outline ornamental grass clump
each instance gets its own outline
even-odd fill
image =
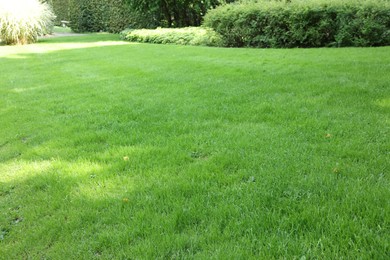
[[[36,42],[39,36],[49,33],[51,30],[55,16],[49,5],[36,0],[0,0],[0,42],[10,45],[19,44],[26,44]]]

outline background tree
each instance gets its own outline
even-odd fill
[[[208,10],[222,4],[227,3],[234,2],[234,0],[153,0],[149,1],[143,0],[127,0],[132,10],[140,14],[144,14],[152,18],[152,19],[157,26],[166,27],[175,27],[198,26],[201,24],[202,18]],[[140,24],[136,27],[151,27]]]
[[[88,31],[92,32],[101,31],[118,32],[126,28],[145,28],[168,27],[175,27],[198,26],[200,25],[207,11],[219,5],[236,1],[234,0],[44,0],[52,6],[57,16],[56,23],[59,24],[61,20],[65,20],[70,21],[72,29],[77,32]]]
[[[51,6],[53,10],[56,15],[55,23],[56,25],[60,25],[61,23],[61,21],[69,21],[70,19],[70,9],[71,1],[73,0],[45,0],[41,1],[44,2],[48,3]]]

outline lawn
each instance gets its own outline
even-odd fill
[[[54,26],[53,31],[55,33],[72,33],[72,31],[70,27]]]
[[[148,259],[163,258],[238,259],[260,258],[315,259],[384,259],[390,256],[389,124],[390,110],[390,47],[372,48],[310,49],[237,49],[125,43],[108,33],[78,37],[51,38],[29,46],[0,46],[0,259]]]

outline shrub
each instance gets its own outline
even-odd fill
[[[193,27],[188,27],[184,28],[174,28],[176,29],[168,28],[147,29],[127,30],[121,32],[121,38],[133,42],[142,42],[146,43],[167,44],[192,45],[217,46],[222,46],[222,40],[219,34],[218,34],[209,28]]]
[[[159,26],[164,27],[178,27],[199,26],[205,13],[210,9],[214,7],[235,0],[187,0],[183,1],[171,0],[155,0],[151,1],[139,0],[44,0],[53,4],[54,10],[58,12],[58,16],[65,17],[69,14],[70,25],[73,30],[77,32],[95,32],[100,31],[119,32],[128,27],[135,28],[155,28]],[[68,12],[63,6],[68,6]]]
[[[134,14],[140,19],[134,23],[138,27],[146,28],[154,24],[163,27],[175,27],[177,28],[195,26],[199,26],[205,13],[209,10],[219,5],[235,1],[236,0],[159,0],[127,0]],[[149,18],[149,22],[145,20]]]
[[[50,32],[53,25],[53,21],[55,17],[51,9],[47,4],[39,2],[38,0],[16,0],[12,1],[6,0],[0,0],[0,40],[6,44],[25,44],[35,42],[39,36]]]
[[[69,8],[70,10],[70,26],[74,32],[95,32],[104,31],[117,33],[128,27],[130,23],[129,6],[126,0],[71,0]]]
[[[70,21],[70,6],[71,0],[41,0],[41,2],[45,2],[49,4],[52,8],[53,11],[56,16],[55,23],[55,25],[62,25],[61,22],[62,21]]]
[[[221,34],[227,46],[236,47],[246,46],[251,47],[313,47],[336,46],[377,46],[390,45],[390,1],[372,0],[347,0],[343,1],[331,0],[292,0],[290,1],[264,1],[239,3],[222,6],[208,12],[205,17],[204,25],[212,28],[217,32]]]

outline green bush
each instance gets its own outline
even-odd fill
[[[72,29],[77,32],[95,32],[100,31],[119,32],[126,28],[146,28],[167,27],[178,27],[199,26],[205,13],[210,9],[215,7],[235,0],[187,0],[183,1],[171,0],[155,0],[151,1],[139,0],[45,0],[53,5],[53,7],[59,17],[65,17],[65,20],[70,20]]]
[[[61,21],[70,21],[70,4],[72,0],[43,0],[40,2],[45,2],[49,4],[52,8],[53,11],[56,16],[55,23],[55,25],[61,25]]]
[[[163,44],[195,45],[214,46],[222,46],[222,40],[219,34],[218,34],[209,28],[193,27],[188,27],[184,28],[174,28],[176,29],[168,28],[147,29],[127,30],[121,32],[121,38],[128,41],[137,42]]]
[[[130,22],[129,7],[126,0],[70,0],[70,26],[74,32],[98,32],[100,31],[113,32],[117,33],[129,26]]]
[[[209,10],[217,6],[235,1],[236,0],[147,0],[149,1],[141,0],[127,0],[130,6],[132,11],[131,15],[135,15],[138,19],[134,21],[134,25],[138,28],[152,28],[153,25],[164,27],[173,27],[177,28],[197,26],[201,24],[204,14]]]
[[[390,45],[390,1],[374,0],[343,0],[293,0],[289,1],[264,1],[239,3],[222,6],[208,12],[205,17],[204,25],[212,28],[217,32],[221,34],[227,46],[236,47],[271,47],[275,48],[286,47],[313,47],[336,46],[377,46]]]
[[[35,42],[39,36],[50,32],[53,26],[53,22],[55,17],[49,5],[42,3],[37,0],[30,0],[8,1],[2,0],[0,3],[0,41],[6,44],[25,44]]]

